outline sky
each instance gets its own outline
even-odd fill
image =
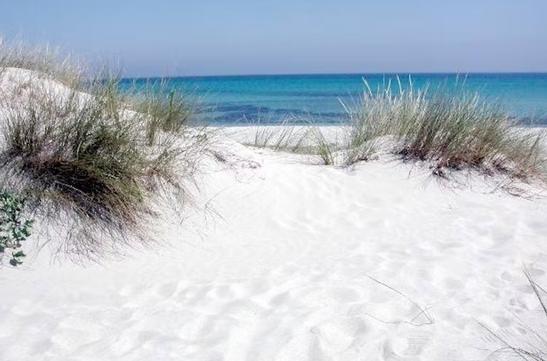
[[[4,39],[21,41],[35,45],[49,44],[94,62],[109,63],[121,67],[126,76],[219,75],[251,74],[428,72],[547,72],[547,0],[276,0],[266,2],[258,0],[201,0],[197,1],[173,0],[33,0],[0,0],[0,34]]]

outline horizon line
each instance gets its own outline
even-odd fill
[[[405,75],[454,75],[458,76],[477,75],[547,75],[547,70],[543,71],[481,71],[459,72],[452,71],[440,72],[426,72],[422,71],[414,72],[347,72],[349,73],[339,72],[285,73],[259,73],[237,74],[217,74],[195,75],[156,75],[144,76],[140,75],[130,76],[123,76],[122,79],[134,79],[132,80],[149,79],[176,78],[202,78],[225,77],[260,77],[277,76],[281,77],[300,76],[336,76],[345,75],[349,76],[368,75],[388,75],[392,76]]]

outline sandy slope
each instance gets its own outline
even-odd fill
[[[0,360],[224,360],[228,361],[383,360],[483,360],[502,345],[478,323],[482,322],[510,342],[541,345],[540,336],[547,334],[547,324],[522,272],[525,265],[540,284],[547,285],[547,200],[536,194],[531,200],[494,190],[497,180],[471,177],[464,186],[438,183],[426,169],[384,159],[360,165],[353,170],[314,165],[304,157],[247,148],[227,139],[218,147],[225,162],[211,161],[205,164],[195,209],[185,214],[183,223],[165,208],[152,233],[161,242],[147,250],[137,249],[118,259],[108,259],[101,265],[78,265],[67,262],[50,263],[48,245],[19,268],[0,268]]]
[[[547,326],[521,271],[526,264],[539,283],[547,284],[547,203],[544,199],[528,200],[490,191],[480,180],[470,182],[474,189],[451,189],[431,179],[426,172],[393,162],[379,161],[359,166],[355,171],[306,164],[303,158],[235,147],[227,163],[209,167],[209,174],[205,174],[202,197],[221,217],[195,211],[183,224],[159,220],[157,227],[164,242],[152,251],[136,251],[127,258],[84,267],[68,264],[50,264],[40,256],[22,269],[1,269],[2,296],[0,306],[0,360],[455,360],[481,360],[500,345],[479,324],[479,320],[509,339],[537,342],[537,337],[519,325],[519,319],[544,333]]]

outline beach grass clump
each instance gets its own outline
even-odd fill
[[[66,231],[69,236],[62,250],[80,256],[99,257],[103,252],[137,239],[143,241],[150,238],[146,231],[146,219],[154,214],[152,207],[153,200],[164,195],[167,189],[172,191],[166,198],[176,198],[184,202],[187,196],[186,183],[192,176],[207,139],[203,131],[187,127],[191,107],[183,103],[182,98],[171,92],[164,98],[144,91],[137,99],[132,93],[122,90],[117,77],[104,72],[95,78],[86,80],[79,89],[70,88],[59,83],[44,83],[39,75],[29,81],[24,93],[6,94],[1,100],[2,136],[0,143],[0,169],[4,185],[24,195],[35,210],[42,212],[49,222],[57,222],[63,226],[72,225]]]
[[[351,119],[347,147],[347,164],[367,159],[374,151],[380,139],[389,139],[392,143],[392,152],[400,155],[406,160],[428,161],[432,163],[436,174],[443,174],[443,170],[471,168],[487,172],[502,171],[518,177],[525,177],[542,174],[545,160],[542,145],[545,133],[521,127],[506,113],[497,106],[484,101],[477,95],[461,91],[429,90],[414,90],[411,85],[408,89],[399,88],[399,92],[392,92],[391,85],[373,92],[369,86],[357,106],[347,108]]]
[[[133,90],[134,94],[133,101],[135,110],[140,113],[146,114],[146,136],[148,144],[151,145],[157,141],[157,137],[163,132],[179,134],[188,126],[195,112],[194,103],[183,93],[169,88],[169,84],[163,80],[147,83],[144,88]]]
[[[304,121],[296,117],[288,117],[276,125],[261,125],[260,122],[254,125],[255,130],[252,138],[244,144],[254,147],[271,149],[275,151],[282,151],[294,153],[304,153],[309,152],[311,145],[309,141],[312,130],[312,128],[296,124]]]
[[[277,151],[290,149],[290,142],[294,132],[294,126],[289,126],[282,125],[280,126],[266,126],[258,127],[254,135],[251,145],[258,148],[268,148]]]
[[[296,125],[289,123],[283,122],[279,125],[271,126],[260,126],[256,128],[254,135],[250,142],[242,143],[257,148],[266,148],[275,151],[279,151],[316,157],[322,165],[333,165],[338,164],[339,154],[343,147],[340,143],[337,136],[332,136],[331,131],[327,136],[320,127],[309,124],[303,125]]]
[[[136,125],[130,120],[120,118],[121,104],[115,97],[115,92],[106,88],[86,99],[78,94],[70,94],[67,100],[61,101],[46,94],[36,95],[25,104],[9,111],[4,128],[4,148],[0,155],[0,168],[13,180],[18,180],[17,187],[37,203],[53,208],[55,212],[68,210],[81,219],[86,219],[104,231],[136,228],[145,210],[146,190],[144,180],[153,166],[153,162],[142,149]]]
[[[324,165],[334,165],[337,159],[336,154],[339,147],[336,141],[330,141],[325,135],[319,128],[314,128],[312,134],[311,132],[312,140],[314,145],[313,149],[313,153],[316,154]]]
[[[403,105],[402,99],[393,97],[389,91],[378,91],[374,94],[366,82],[367,89],[360,100],[350,105],[342,103],[342,104],[349,118],[346,129],[346,136],[344,142],[341,146],[346,150],[344,161],[344,165],[350,165],[360,161],[365,161],[370,159],[378,150],[378,143],[381,137],[389,135],[392,130],[393,113],[398,113],[403,116],[408,109],[400,109]]]
[[[8,41],[0,37],[0,75],[6,68],[15,68],[35,71],[37,76],[46,77],[50,77],[68,86],[75,87],[81,85],[85,78],[86,67],[77,59],[69,55],[63,55],[59,48],[48,46],[31,46],[23,42],[12,41]]]

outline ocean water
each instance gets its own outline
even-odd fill
[[[401,80],[404,88],[408,87],[411,79],[413,88],[442,88],[449,91],[462,90],[476,92],[489,101],[498,104],[511,114],[523,122],[547,125],[547,73],[490,74],[346,74],[324,75],[274,75],[179,77],[169,78],[169,87],[190,94],[192,99],[198,104],[198,117],[213,124],[232,125],[255,123],[279,123],[288,119],[294,121],[312,121],[318,123],[336,123],[345,120],[345,113],[341,102],[355,105],[364,90],[364,78],[373,89],[390,84],[394,90],[398,90],[397,77]],[[124,85],[135,84],[140,87],[155,79],[124,79]]]

